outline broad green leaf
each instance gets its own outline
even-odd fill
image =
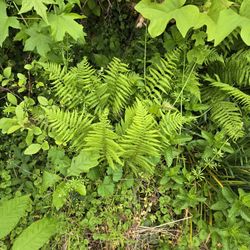
[[[205,39],[207,35],[206,34],[204,31],[199,31],[195,33],[192,35],[192,40],[195,40],[195,46],[197,46],[201,45],[201,46],[205,45]]]
[[[7,201],[3,201],[0,205],[0,239],[4,238],[7,235],[12,231],[17,224],[21,217],[25,216],[25,212],[28,207],[30,203],[30,201],[29,196],[23,196],[21,197],[17,197]]]
[[[26,34],[30,35],[29,36],[29,38],[25,40],[24,52],[25,51],[37,51],[38,54],[45,57],[47,53],[51,50],[50,46],[52,42],[52,41],[49,35],[44,33],[40,26],[36,23],[35,22],[32,26],[25,30]]]
[[[11,127],[10,127],[7,132],[7,134],[9,134],[13,133],[22,127],[19,125],[15,125]]]
[[[56,208],[58,210],[65,204],[69,195],[71,191],[75,191],[79,193],[81,195],[86,195],[86,188],[82,180],[72,180],[68,182],[63,182],[59,184],[53,194],[53,198],[52,202],[53,204]]]
[[[10,78],[12,70],[12,68],[11,67],[7,67],[3,70],[3,74],[5,78]]]
[[[248,0],[244,0],[241,5],[240,9],[240,13],[242,20],[241,25],[240,23],[241,29],[241,36],[243,41],[249,46],[250,46],[250,34],[249,30],[250,26],[250,1]]]
[[[25,13],[34,9],[38,15],[42,17],[45,22],[48,23],[47,15],[46,10],[47,12],[47,8],[45,4],[54,4],[54,1],[52,0],[22,0],[22,6],[19,12],[19,14]]]
[[[34,134],[32,130],[28,130],[27,137],[26,135],[25,141],[27,145],[33,144],[32,143],[32,142],[34,138]]]
[[[41,144],[40,144],[34,143],[36,144],[32,144],[28,146],[24,152],[25,155],[32,155],[37,153],[41,148]]]
[[[242,218],[248,222],[250,222],[250,209],[245,207],[242,207],[240,210],[240,214]]]
[[[74,40],[78,40],[78,39],[83,41],[85,33],[83,31],[83,26],[75,21],[75,19],[80,19],[84,17],[74,13],[61,13],[60,15],[52,14],[51,13],[48,17],[49,23],[51,27],[51,33],[55,40],[56,41],[62,41],[66,34],[67,32]]]
[[[17,118],[18,121],[23,121],[24,117],[24,113],[25,114],[23,109],[19,104],[15,109],[15,111]]]
[[[114,169],[110,167],[108,167],[107,172],[107,173],[109,176],[112,175],[112,178],[113,182],[117,182],[121,180],[123,174],[123,170],[122,166],[118,165],[118,167],[117,165],[115,169]]]
[[[35,134],[33,135],[38,135],[42,134],[42,131],[39,127],[35,126],[33,127],[32,128],[32,132]]]
[[[77,176],[81,174],[81,173],[85,173],[89,172],[90,169],[98,165],[99,154],[95,153],[90,151],[82,150],[79,155],[73,158],[71,164],[71,165],[67,172],[68,172],[67,176]]]
[[[38,96],[37,98],[39,103],[44,106],[47,106],[48,105],[48,101],[47,98],[46,98],[42,96]]]
[[[250,208],[250,194],[245,195],[242,199],[242,203],[246,206]]]
[[[69,3],[73,4],[77,4],[78,6],[82,6],[80,4],[80,0],[68,0]]]
[[[109,176],[106,176],[104,179],[103,183],[98,187],[98,194],[103,197],[107,197],[110,196],[114,193],[114,189],[115,185],[114,184]]]
[[[225,199],[230,203],[234,203],[234,202],[237,197],[229,188],[225,187],[222,188],[222,193]]]
[[[42,181],[42,190],[44,191],[48,189],[48,188],[53,186],[56,183],[61,180],[61,177],[56,174],[45,171],[44,170]]]
[[[70,167],[71,161],[65,154],[63,149],[53,147],[49,149],[48,154],[48,160],[50,161],[50,165],[52,166],[55,171],[58,171],[64,175],[66,175],[67,169]]]
[[[241,21],[238,14],[234,11],[231,9],[223,9],[225,10],[220,11],[218,18],[216,22],[211,19],[212,20],[207,20],[205,23],[207,26],[208,42],[214,40],[214,45],[216,46],[221,42],[234,30],[240,25]]]
[[[68,186],[67,186],[65,182],[63,182],[59,184],[53,194],[53,198],[52,202],[53,204],[56,208],[58,210],[66,203],[68,195],[69,195],[70,190]]]
[[[219,200],[219,201],[212,205],[211,208],[213,210],[224,210],[228,208],[228,203],[224,200]]]
[[[10,103],[14,105],[17,105],[17,99],[13,94],[9,93],[7,93],[7,98]]]
[[[241,203],[239,201],[235,201],[231,206],[228,212],[228,217],[232,218],[238,216],[240,214],[241,208]]]
[[[9,31],[9,27],[10,27],[14,28],[19,29],[20,27],[19,23],[16,17],[12,16],[11,17],[7,16],[6,10],[7,6],[4,0],[0,0],[0,45],[1,47],[3,43],[6,38],[7,36],[8,38]]]
[[[250,1],[248,0],[243,0],[241,5],[240,8],[240,15],[250,18]]]
[[[33,223],[22,232],[17,238],[14,242],[12,249],[13,250],[37,250],[41,248],[45,243],[47,243],[51,236],[53,236],[58,230],[58,223],[56,219],[50,218],[44,218],[42,219],[37,221]]]
[[[0,129],[2,129],[2,133],[4,134],[8,132],[9,129],[13,126],[17,125],[17,123],[16,119],[8,118],[3,118],[1,119],[0,120]]]
[[[243,189],[239,188],[238,190],[239,194],[239,199],[241,200],[242,204],[250,208],[250,193],[246,193]]]
[[[188,5],[182,6],[185,4],[185,0],[172,0],[164,1],[161,3],[153,2],[150,0],[141,0],[135,7],[136,11],[142,14],[142,16],[150,20],[149,28],[149,32],[152,37],[155,37],[163,33],[167,25],[171,19],[176,19],[176,25],[184,38],[189,29],[197,24],[199,17],[200,13],[198,7],[193,5]]]
[[[214,21],[218,21],[217,20],[221,11],[230,7],[233,3],[233,2],[226,0],[211,0],[211,5],[209,9],[208,14]]]
[[[49,150],[49,143],[46,141],[45,140],[42,144],[42,146],[41,146],[43,150]]]

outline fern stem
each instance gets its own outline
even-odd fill
[[[183,86],[181,90],[173,104],[174,107],[175,105],[181,96],[184,90],[185,89],[188,82],[193,72],[196,65],[196,62],[195,62],[191,70],[189,75],[188,76],[188,77]]]
[[[145,31],[144,46],[144,58],[143,63],[144,63],[143,67],[144,66],[143,70],[144,72],[143,71],[144,75],[144,83],[146,86],[146,69],[147,53],[147,25],[145,25]]]

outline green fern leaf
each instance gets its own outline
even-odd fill
[[[213,63],[208,67],[209,74],[213,79],[215,75],[218,75],[221,81],[228,84],[235,86],[244,87],[250,86],[250,50],[241,50],[226,59],[224,64],[219,62]]]
[[[56,233],[57,233],[58,224],[57,220],[56,220],[52,218],[44,218],[40,220],[33,223],[22,232],[17,238],[14,242],[12,249],[13,250],[37,250],[41,248],[45,243],[47,243],[51,236],[52,236]]]
[[[249,110],[250,110],[250,96],[246,94],[237,88],[234,87],[229,85],[229,84],[218,82],[215,82],[211,83],[211,85],[217,88],[218,88],[226,93],[234,99],[240,104],[244,106]]]
[[[12,231],[17,224],[21,217],[25,216],[25,212],[28,207],[30,203],[30,201],[29,196],[22,196],[20,197],[16,197],[13,199],[1,202],[0,205],[0,239],[4,238],[7,235]]]
[[[123,163],[121,159],[120,158],[123,153],[123,149],[121,147],[116,141],[118,139],[118,135],[114,132],[112,127],[109,122],[107,117],[108,115],[108,111],[106,110],[100,117],[100,122],[96,123],[92,125],[92,129],[89,133],[85,140],[86,142],[86,150],[94,152],[100,154],[101,158],[101,160],[107,160],[108,163],[111,168],[116,169],[115,164],[123,165]]]
[[[71,140],[71,147],[77,150],[81,150],[84,146],[84,139],[90,127],[92,120],[91,116],[83,112],[79,113],[75,110],[71,112],[69,111],[63,111],[56,107],[50,108],[52,109],[44,108],[47,120],[43,121],[43,125],[48,123],[48,127],[51,132],[50,135],[56,140],[57,144],[62,144],[66,145]]]
[[[101,92],[99,95],[103,101],[104,105],[106,105],[102,107],[105,108],[107,105],[111,109],[114,114],[117,115],[127,106],[130,96],[131,98],[132,92],[132,81],[130,81],[129,74],[128,66],[120,61],[119,59],[115,58],[114,58],[108,66],[104,78],[104,84],[100,89],[99,91]]]
[[[66,67],[61,67],[61,65],[56,63],[43,63],[39,62],[38,65],[42,66],[44,70],[44,74],[49,76],[49,80],[61,80],[66,73]]]
[[[141,172],[140,168],[147,171],[147,172],[152,173],[155,165],[152,159],[160,157],[159,150],[161,146],[160,144],[159,137],[160,137],[159,132],[156,128],[156,123],[152,115],[150,115],[140,101],[136,101],[138,102],[134,108],[134,115],[133,119],[125,118],[125,122],[129,121],[130,124],[122,125],[123,129],[126,128],[125,134],[121,138],[121,145],[124,150],[123,157],[127,166],[131,167],[132,170],[136,173]],[[126,111],[125,117],[130,117],[131,109],[128,115]]]
[[[93,106],[93,101],[91,101],[92,95],[98,85],[99,87],[99,79],[96,75],[96,71],[90,66],[85,56],[82,61],[76,66],[67,71],[65,67],[62,69],[60,65],[51,63],[41,63],[44,69],[46,74],[49,75],[49,79],[53,88],[52,88],[61,105],[66,107],[70,109],[82,105],[89,106]]]
[[[155,102],[160,103],[162,99],[164,94],[168,94],[171,90],[173,86],[173,79],[177,71],[178,65],[178,63],[180,59],[181,51],[179,48],[168,53],[164,59],[162,58],[156,63],[154,63],[148,68],[148,72],[146,78],[145,91],[146,89],[146,99],[149,95]]]
[[[217,102],[212,105],[211,114],[211,119],[220,127],[224,130],[229,137],[235,140],[239,138],[243,137],[244,133],[243,128],[243,122],[240,110],[234,103],[226,101],[220,101],[218,102]]]

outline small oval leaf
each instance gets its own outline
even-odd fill
[[[25,155],[31,155],[35,154],[40,150],[42,146],[39,144],[32,144],[28,146],[28,147],[24,152]]]
[[[17,105],[17,99],[13,94],[9,93],[7,93],[7,98],[10,103],[14,105]]]

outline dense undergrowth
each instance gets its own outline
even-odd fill
[[[130,1],[58,0],[29,1],[25,0],[7,1],[0,0],[1,59],[0,92],[1,107],[0,186],[0,249],[29,250],[44,249],[230,249],[246,250],[250,248],[250,195],[249,187],[250,175],[249,163],[250,57],[248,28],[250,3],[246,0],[230,2],[226,0],[194,1],[155,1],[143,0],[138,3]]]

